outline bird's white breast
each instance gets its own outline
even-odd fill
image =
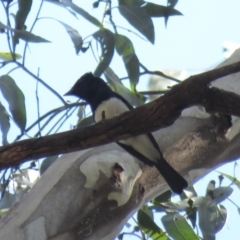
[[[98,122],[104,120],[103,116],[106,118],[104,119],[109,119],[119,115],[123,113],[124,112],[129,111],[129,109],[124,102],[123,103],[120,99],[114,98],[110,98],[110,99],[101,103],[97,108],[95,112],[94,117],[95,122]]]
[[[150,160],[154,161],[152,162],[157,162],[157,161],[160,157],[158,150],[156,149],[150,140],[147,135],[143,134],[137,136],[126,139],[119,141],[120,142],[127,145],[132,147]],[[110,98],[110,99],[101,103],[98,107],[95,112],[95,122],[103,121],[103,117],[104,115],[105,119],[109,119],[119,115],[123,113],[124,112],[129,111],[129,109],[124,102],[123,103],[120,99],[114,98]]]

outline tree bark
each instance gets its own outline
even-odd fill
[[[175,86],[163,96],[150,103],[123,114],[115,118],[84,128],[38,138],[20,141],[0,148],[0,170],[12,166],[17,166],[27,160],[44,157],[52,155],[71,152],[105,144],[134,136],[142,133],[151,132],[169,126],[181,115],[181,111],[192,106],[203,106],[209,113],[219,113],[231,115],[240,116],[240,110],[239,106],[240,98],[237,94],[214,88],[210,88],[208,84],[217,79],[240,71],[240,61],[229,65],[190,77],[181,83]]]
[[[107,240],[114,239],[130,216],[144,203],[169,188],[156,169],[144,166],[114,143],[105,145],[67,154],[55,161],[36,184],[3,218],[0,223],[0,240],[7,240],[12,239],[19,240],[42,239],[55,240]],[[233,93],[207,86],[215,77],[215,71],[199,76],[206,76],[193,82],[194,76],[175,87],[167,94],[151,104],[122,115],[117,118],[80,130],[72,131],[77,140],[65,140],[67,151],[103,144],[124,138],[161,127],[154,135],[168,162],[187,179],[190,184],[221,164],[237,159],[240,155],[240,148],[239,119],[235,118],[231,127],[228,114],[240,116],[237,107],[240,98],[236,94],[240,88],[240,74],[231,75],[216,81],[215,87],[225,89]],[[15,164],[19,163],[23,155],[30,158],[36,151],[38,155],[43,151],[48,154],[64,134],[55,136],[51,141],[46,137],[48,144],[54,144],[44,148],[42,139],[34,139],[29,146],[29,139],[1,149],[1,153],[2,169],[6,163],[2,158],[9,156],[3,154],[15,149],[21,157],[17,158],[15,153],[11,153]],[[205,113],[204,109],[198,107],[186,109],[179,118],[180,110],[195,105],[205,106],[212,115]],[[222,83],[233,87],[229,89],[222,87]],[[34,147],[26,155],[27,147]],[[121,171],[117,172],[116,164],[121,167]],[[229,67],[220,69],[221,74]],[[20,146],[26,148],[21,151]],[[237,64],[230,66],[235,68]],[[147,113],[141,113],[147,109]],[[61,144],[57,151],[61,150]]]

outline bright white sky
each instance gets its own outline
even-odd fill
[[[180,0],[176,7],[176,9],[182,12],[184,16],[170,17],[167,28],[165,28],[163,19],[154,19],[155,30],[156,32],[155,41],[155,45],[141,39],[133,34],[129,34],[125,29],[118,32],[128,35],[132,40],[134,44],[135,50],[141,62],[151,70],[163,70],[170,69],[187,70],[189,74],[204,71],[218,64],[224,60],[222,48],[223,41],[229,41],[240,43],[239,25],[240,19],[239,8],[240,10],[240,0],[197,0],[193,1],[185,0]],[[64,28],[56,21],[47,19],[43,19],[37,23],[33,32],[38,35],[51,41],[53,43],[39,44],[30,44],[27,52],[26,65],[33,73],[37,74],[38,68],[40,68],[40,77],[58,92],[62,95],[66,92],[81,75],[88,71],[94,71],[97,64],[92,55],[91,50],[84,54],[75,55],[75,50],[71,41]],[[60,20],[75,28],[84,38],[98,29],[79,16],[77,19],[63,9],[51,5],[46,3],[42,12],[41,17],[52,17]],[[37,82],[22,71],[18,70],[11,73],[11,75],[25,94],[27,111],[27,126],[37,119],[35,91]],[[217,236],[217,240],[231,239],[235,239],[238,233],[239,217],[235,207],[227,201],[222,204],[230,211],[228,223],[226,227]],[[54,108],[62,106],[62,103],[50,92],[39,84],[40,111],[41,115]],[[104,7],[103,2],[98,9],[92,9],[92,1],[81,1],[82,7],[97,18],[102,19],[102,14]],[[195,186],[199,195],[204,195],[206,186],[211,179],[218,181],[217,174],[211,173],[210,177],[206,177],[198,182]],[[120,78],[127,75],[120,58],[115,53],[115,57],[111,66]],[[129,27],[124,19],[119,16],[117,8],[114,8],[113,13],[115,25]],[[4,34],[0,34],[0,51],[7,51],[6,39]],[[19,130],[13,126],[9,137],[9,141],[13,140],[19,134]],[[146,76],[141,79],[138,89],[145,89],[148,77]],[[220,170],[233,175],[233,163]],[[231,199],[237,201],[240,196],[239,191],[235,187]],[[64,129],[69,130],[70,124],[75,124],[76,117],[65,124]],[[28,30],[35,14],[34,11],[29,17],[27,22]],[[0,75],[4,74],[13,67],[8,65],[8,68],[0,69]],[[0,4],[0,21],[4,22],[4,13]],[[33,8],[36,13],[40,1],[35,0]],[[22,53],[22,42],[17,48],[17,53]],[[165,5],[166,1],[157,0],[152,2]],[[38,129],[36,129],[29,134],[34,135]],[[68,100],[75,101],[75,99],[69,97]],[[107,22],[104,26],[111,27]],[[227,179],[224,185],[228,184]],[[117,4],[114,0],[112,4]],[[137,31],[130,27],[133,31]]]

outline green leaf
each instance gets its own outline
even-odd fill
[[[198,240],[200,239],[196,234],[185,218],[178,213],[169,213],[161,218],[162,223],[165,228],[167,233],[175,240]]]
[[[76,54],[78,54],[82,47],[83,42],[82,38],[79,34],[78,31],[65,23],[61,21],[57,20],[57,21],[63,25],[71,39],[74,45],[76,52]]]
[[[48,169],[51,164],[52,166],[53,161],[54,163],[55,161],[58,157],[58,155],[53,155],[55,156],[51,156],[44,159],[41,164],[40,169],[40,175],[41,175]]]
[[[220,203],[225,200],[232,194],[233,190],[231,187],[217,187],[219,188],[215,188],[213,191],[214,201],[219,204]]]
[[[112,59],[114,52],[114,37],[112,32],[106,29],[101,29],[93,34],[93,36],[99,43],[101,47],[101,50],[102,54],[100,58],[100,61],[97,67],[94,72],[94,75],[99,77],[106,69],[109,65]]]
[[[18,0],[18,11],[17,11],[15,20],[16,22],[16,26],[15,28],[19,30],[25,29],[24,26],[24,24],[29,13],[31,9],[32,4],[32,0]]]
[[[15,30],[21,30],[25,30],[26,28],[24,24],[29,13],[32,5],[32,0],[18,0],[18,10],[15,17]],[[15,31],[14,38],[13,36],[14,47],[15,49],[15,45],[19,43],[19,37],[17,31]]]
[[[80,129],[78,128],[83,128],[90,125],[94,124],[93,116],[91,116],[81,119],[79,119],[79,120],[76,127],[76,128]]]
[[[177,4],[178,0],[168,0],[168,6],[172,7],[172,8]]]
[[[14,32],[18,38],[22,38],[21,39],[26,41],[29,42],[37,43],[44,42],[49,42],[49,41],[39,36],[33,34],[27,31],[23,30],[17,30],[9,27],[0,22],[0,28],[3,28],[8,29]]]
[[[13,55],[16,60],[17,60],[23,57],[21,55],[16,53],[12,53],[12,54],[8,52],[0,52],[0,59],[7,61],[9,61],[13,60]]]
[[[128,5],[133,5],[140,6],[144,4],[146,2],[143,0],[121,0],[125,2],[123,3],[126,3]]]
[[[215,218],[216,219],[215,222],[215,230],[216,234],[218,232],[225,226],[227,218],[228,213],[226,208],[222,205],[218,205],[218,210],[217,214]]]
[[[182,13],[177,10],[173,8],[160,5],[148,2],[148,3],[143,6],[142,9],[143,9],[148,13],[150,17],[166,17],[171,16],[182,15]]]
[[[141,209],[153,220],[154,220],[153,213],[151,208],[148,207],[150,206],[145,205],[144,206],[143,205]]]
[[[136,106],[140,106],[144,104],[144,100],[141,99],[138,94],[136,94],[132,92],[122,84],[121,80],[118,77],[109,66],[105,71],[105,76],[108,82],[114,91],[123,96],[131,105]]]
[[[215,239],[215,234],[222,229],[226,222],[227,216],[227,210],[221,205],[217,205],[215,201],[211,201],[207,200],[199,206],[198,211],[199,226],[201,230],[204,239]]]
[[[10,76],[6,75],[2,75],[0,78],[0,89],[4,98],[5,98],[9,105],[9,109],[14,121],[20,129],[22,133],[23,132],[24,132],[26,124],[26,114],[25,103],[25,99],[24,95],[13,79]]]
[[[66,7],[64,3],[63,3],[58,0],[43,0],[53,4],[63,8],[65,9],[70,13],[77,19],[78,19],[76,13],[70,9]]]
[[[168,236],[164,233],[164,231],[156,225],[154,221],[150,218],[148,214],[146,213],[141,209],[140,208],[137,214],[137,218],[139,226],[148,236],[155,240],[169,240]]]
[[[118,8],[121,15],[135,28],[141,33],[153,44],[154,44],[155,36],[153,23],[151,18],[146,11],[142,8],[138,6],[134,5],[128,5],[123,2],[125,1],[119,0],[119,6]]]
[[[3,106],[1,102],[0,103],[0,127],[2,134],[2,144],[4,145],[8,144],[7,138],[7,134],[8,134],[10,128],[9,115],[6,110],[4,106]]]
[[[217,172],[221,174],[231,181],[240,189],[240,181],[238,180],[234,177],[228,174],[218,171]]]
[[[188,186],[190,187],[185,188],[183,192],[182,192],[180,196],[181,200],[188,199],[193,197],[197,197],[197,194],[193,186]]]
[[[97,19],[91,15],[83,9],[78,6],[70,1],[64,1],[64,4],[68,7],[69,7],[77,13],[83,17],[88,21],[96,26],[100,28],[103,28],[103,26],[101,22]]]
[[[152,200],[152,203],[156,206],[161,206],[159,207],[163,206],[160,204],[166,202],[171,202],[171,198],[172,192],[169,190],[166,191]]]
[[[138,84],[140,71],[139,68],[139,61],[135,53],[135,51],[132,43],[130,39],[123,35],[118,34],[114,34],[115,44],[116,51],[117,51],[120,56],[122,56],[123,61],[129,77],[131,88],[133,92],[136,92],[136,85]]]

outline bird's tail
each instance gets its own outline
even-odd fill
[[[187,181],[175,170],[174,169],[168,162],[163,159],[162,159],[160,163],[155,165],[158,170],[166,181],[170,187],[172,191],[178,194],[181,194],[184,188],[186,188],[188,185]]]

